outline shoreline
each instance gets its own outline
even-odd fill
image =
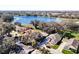
[[[15,16],[40,16],[52,18],[53,17],[58,18],[62,18],[75,19],[79,19],[79,11],[0,11],[0,16],[8,15]]]

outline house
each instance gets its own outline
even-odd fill
[[[67,43],[71,43],[70,44],[69,48],[76,49],[78,48],[79,42],[79,41],[73,38],[68,40],[70,41]]]
[[[58,43],[61,39],[60,35],[56,33],[54,34],[52,34],[45,38],[49,40],[47,41],[54,45]]]
[[[44,39],[43,41],[38,44],[38,46],[48,45],[49,46],[57,44],[61,39],[60,35],[56,33],[55,34],[51,34]]]

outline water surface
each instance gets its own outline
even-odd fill
[[[14,16],[14,22],[18,22],[22,24],[28,24],[32,21],[34,20],[38,20],[42,22],[59,22],[63,21],[57,18],[52,18],[39,16]]]

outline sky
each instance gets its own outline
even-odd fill
[[[79,0],[0,0],[0,10],[79,10]]]

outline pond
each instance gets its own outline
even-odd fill
[[[14,22],[18,22],[22,24],[29,24],[30,22],[34,20],[38,20],[42,22],[59,22],[63,21],[58,18],[52,18],[39,16],[14,16]]]

